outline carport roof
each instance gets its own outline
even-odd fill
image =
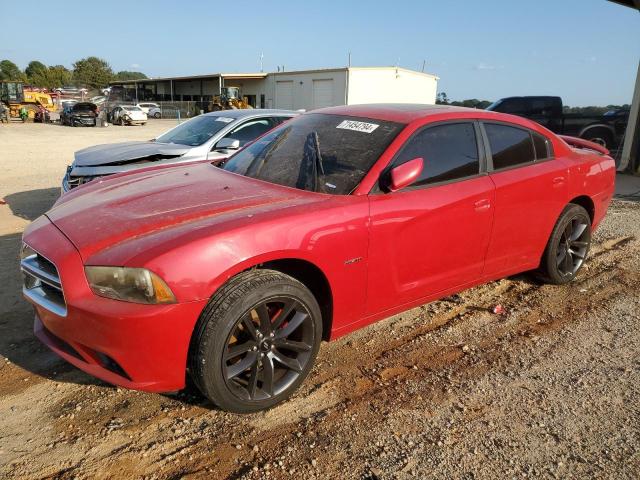
[[[640,9],[640,0],[608,0],[631,8],[633,8]]]
[[[228,79],[262,79],[266,77],[268,73],[218,73],[199,75],[172,77],[162,77],[132,80],[128,80],[114,81],[110,82],[111,85],[132,84],[151,82],[166,81],[194,80],[215,79],[222,77]]]

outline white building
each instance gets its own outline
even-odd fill
[[[371,103],[412,103],[435,104],[438,77],[428,74],[397,67],[345,67],[343,68],[272,73],[264,80],[267,97],[267,106],[285,109],[302,109],[309,110],[331,106]]]
[[[197,101],[205,105],[225,86],[237,86],[248,99],[250,104],[256,108],[302,109],[307,110],[337,105],[371,103],[412,103],[435,104],[438,76],[398,67],[343,67],[339,68],[269,73],[224,73],[195,76],[150,79],[112,82],[113,86],[124,86],[127,98],[122,100],[173,101]]]

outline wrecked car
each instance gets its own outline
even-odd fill
[[[75,127],[80,126],[88,126],[95,127],[96,125],[97,112],[98,108],[95,103],[87,102],[78,102],[74,103],[67,103],[63,104],[63,109],[60,115],[60,120],[61,124]]]
[[[147,121],[147,115],[139,106],[133,106],[121,105],[113,108],[108,114],[109,122],[115,125],[125,126],[126,125],[145,125]]]
[[[339,106],[305,113],[279,126],[231,157],[221,170],[208,162],[153,168],[94,181],[61,197],[50,211],[33,222],[24,233],[21,265],[24,297],[35,306],[35,336],[71,364],[111,384],[153,392],[175,391],[184,388],[187,375],[218,407],[238,413],[267,409],[287,399],[309,375],[322,340],[331,340],[392,315],[485,282],[531,270],[550,285],[572,282],[587,258],[593,231],[603,220],[614,191],[615,163],[604,147],[581,139],[560,137],[530,120],[500,113],[454,107],[403,104]]]
[[[296,112],[281,110],[229,110],[231,111],[213,112],[195,117],[181,124],[152,140],[99,145],[76,151],[73,163],[68,167],[62,182],[62,193],[98,178],[117,173],[127,172],[154,165],[161,165],[200,160],[209,160],[218,165],[246,144],[297,114]]]

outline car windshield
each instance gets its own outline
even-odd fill
[[[351,193],[391,142],[403,128],[403,124],[378,120],[345,116],[312,113],[300,116],[284,124],[233,156],[224,166],[225,170],[277,184],[305,190],[332,194],[343,195]]]
[[[210,115],[201,115],[183,123],[157,138],[155,142],[164,143],[169,143],[193,146],[198,146],[204,143],[226,126],[229,125],[228,118]]]

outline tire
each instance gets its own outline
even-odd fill
[[[564,209],[555,225],[543,254],[537,276],[544,282],[558,285],[567,283],[573,280],[587,257],[591,241],[591,220],[587,211],[581,206],[574,204],[569,204]]]
[[[120,117],[119,120],[119,125],[121,126],[125,126],[126,124],[125,119],[124,121],[124,117]]]
[[[161,116],[162,115],[158,112],[157,112],[153,114],[153,117],[157,119],[159,119]]]
[[[313,366],[322,339],[322,320],[319,306],[311,292],[300,282],[289,276],[275,270],[259,269],[244,272],[233,278],[213,296],[203,311],[192,336],[189,357],[189,373],[199,390],[219,407],[225,410],[238,413],[248,413],[270,408],[288,398],[304,380]]]
[[[586,140],[599,144],[610,150],[613,146],[613,136],[611,132],[605,128],[599,127],[594,127],[596,128],[591,128],[584,132],[581,137]]]

